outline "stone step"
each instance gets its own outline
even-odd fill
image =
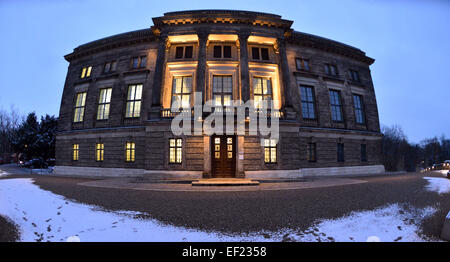
[[[202,179],[195,181],[192,182],[192,186],[258,186],[260,182],[249,179],[231,178],[213,178],[211,179]]]

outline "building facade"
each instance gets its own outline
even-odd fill
[[[215,10],[201,10],[165,13],[162,17],[153,18],[154,25],[150,28],[116,35],[81,45],[65,57],[69,65],[61,103],[56,148],[56,173],[76,175],[174,177],[189,178],[214,177],[295,177],[307,175],[322,175],[383,172],[384,168],[381,164],[381,137],[376,99],[369,66],[375,61],[359,49],[328,39],[296,31],[291,28],[293,22],[272,14],[243,11]],[[178,99],[185,108],[193,107],[195,100],[194,92],[200,92],[202,103],[211,100],[226,106],[230,100],[253,101],[271,100],[280,113],[271,116],[279,119],[279,138],[277,142],[260,135],[250,135],[247,128],[245,135],[175,135],[171,130],[171,120],[178,114],[170,109],[172,101]],[[203,115],[198,118],[191,117],[193,122],[205,120]]]

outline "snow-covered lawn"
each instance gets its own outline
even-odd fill
[[[68,200],[63,197],[41,189],[32,183],[33,179],[6,179],[0,180],[0,214],[8,217],[20,227],[22,241],[280,241],[284,240],[303,241],[428,241],[418,235],[418,225],[421,220],[435,212],[433,208],[418,209],[414,208],[403,208],[397,203],[369,211],[354,212],[347,216],[333,220],[320,220],[303,232],[298,232],[291,229],[282,230],[278,232],[262,232],[249,235],[226,235],[218,233],[194,230],[162,224],[156,220],[139,218],[143,213],[127,211],[106,211],[97,206],[87,205]]]
[[[373,210],[358,212],[352,212],[347,216],[337,219],[330,219],[318,221],[317,223],[306,230],[289,236],[292,240],[305,242],[318,241],[329,241],[346,242],[350,241],[361,242],[391,242],[395,241],[404,242],[414,242],[431,240],[425,237],[421,237],[418,233],[418,224],[425,218],[433,214],[436,210],[432,207],[428,207],[424,209],[417,209],[409,206],[405,208],[398,204],[393,204]]]
[[[432,177],[424,177],[428,182],[428,186],[427,184],[426,188],[428,191],[436,192],[439,194],[441,194],[450,193],[450,179],[446,178]]]
[[[9,173],[0,169],[0,179],[1,177],[5,177],[11,174],[9,174]]]

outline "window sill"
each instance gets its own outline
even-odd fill
[[[130,70],[123,73],[124,76],[129,75],[137,74],[150,73],[150,70],[145,68],[137,68],[133,69],[130,69]]]

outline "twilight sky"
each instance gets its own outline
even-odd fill
[[[132,0],[122,1],[100,0],[93,1],[77,0],[58,1],[44,0],[0,0],[0,80],[0,108],[9,110],[12,104],[23,114],[34,111],[39,115],[47,113],[58,115],[61,97],[68,65],[63,57],[79,45],[104,37],[124,32],[151,27],[151,17],[161,16],[164,12],[197,9],[236,9],[274,13],[293,21],[295,30],[322,36],[357,47],[376,60],[371,69],[376,92],[381,125],[398,124],[403,128],[410,141],[417,142],[425,138],[444,134],[450,138],[450,97],[448,92],[450,80],[450,1],[354,1],[244,0],[210,1],[144,1]]]

